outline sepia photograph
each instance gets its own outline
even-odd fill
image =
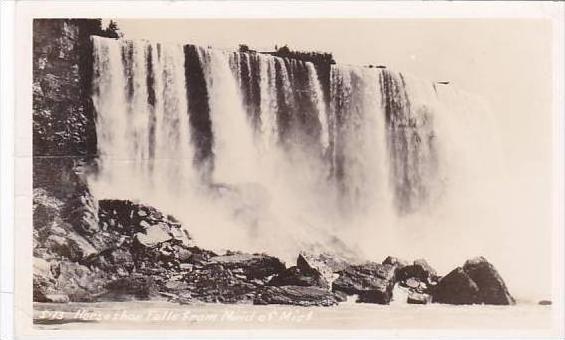
[[[556,94],[555,78],[563,75],[563,64],[555,64],[556,37],[563,34],[563,3],[546,8],[554,16],[516,17],[339,17],[319,15],[289,17],[249,16],[158,17],[158,13],[136,17],[124,14],[32,16],[28,22],[28,54],[18,62],[30,75],[19,84],[30,94],[22,118],[17,117],[16,160],[16,298],[29,321],[18,320],[36,336],[132,330],[141,336],[160,331],[231,331],[263,331],[269,337],[280,331],[313,331],[338,332],[419,330],[411,335],[478,334],[564,336],[556,321],[562,311],[562,247],[557,176],[556,116],[562,113],[562,94]]]

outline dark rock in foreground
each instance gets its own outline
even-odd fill
[[[410,265],[405,265],[401,267],[397,270],[397,279],[401,282],[406,282],[409,278],[414,278],[421,282],[428,284],[437,281],[438,276],[436,271],[426,261],[422,259],[414,260],[414,263]]]
[[[279,273],[285,269],[285,265],[277,258],[262,254],[235,254],[231,255],[214,257],[210,259],[210,263],[220,264],[227,269],[240,270],[242,274],[246,276],[246,278],[251,280],[256,279],[264,279],[269,276]]]
[[[211,251],[194,246],[189,235],[176,219],[146,205],[120,200],[99,200],[98,226],[87,233],[65,222],[60,218],[63,207],[62,201],[37,188],[34,192],[34,208],[35,212],[33,293],[34,301],[63,303],[78,302],[161,299],[165,298],[178,303],[191,303],[195,302],[277,304],[315,306],[328,306],[346,300],[348,295],[357,295],[357,302],[390,304],[395,283],[408,292],[407,304],[425,304],[431,301],[450,304],[514,304],[514,300],[494,267],[483,258],[472,259],[440,280],[435,270],[425,260],[416,260],[412,264],[390,257],[379,263],[352,264],[339,257],[326,254],[300,254],[294,267],[287,268],[278,258],[263,254],[252,254],[229,252],[221,256]]]
[[[463,269],[467,274],[477,285],[479,289],[478,299],[478,303],[498,305],[510,305],[515,304],[515,300],[510,294],[502,278],[492,264],[491,264],[483,257],[478,257],[466,261],[463,267]]]
[[[476,284],[460,266],[441,279],[435,288],[432,297],[432,301],[436,303],[454,304],[458,305],[465,304],[472,304],[476,302],[479,290],[478,286]]]
[[[389,256],[384,259],[382,263],[382,264],[387,265],[391,265],[397,267],[397,269],[400,269],[409,265],[409,262],[399,258],[391,256]]]
[[[342,271],[338,272],[339,276],[332,284],[332,290],[342,292],[348,295],[358,295],[358,302],[385,304],[389,304],[392,297],[392,292],[395,281],[395,267],[391,265],[385,265],[377,263],[369,263],[365,264],[350,266]]]
[[[336,254],[324,253],[312,253],[302,252],[297,259],[297,267],[307,270],[315,270],[320,273],[325,280],[329,283],[333,282],[337,275],[336,273],[343,270],[355,262],[351,259],[347,259]]]
[[[315,287],[293,286],[282,286],[278,287],[270,286],[266,286],[261,289],[253,303],[258,305],[267,304],[300,305],[298,306],[327,306],[336,305],[338,302],[343,301],[343,298],[325,289]]]
[[[328,282],[317,269],[313,268],[302,255],[299,255],[297,261],[297,266],[290,267],[272,278],[267,284],[271,286],[306,286],[319,287],[325,289],[329,289],[329,284]]]
[[[452,304],[479,304],[510,305],[515,304],[515,301],[508,291],[504,282],[494,267],[484,257],[479,257],[467,261],[463,267],[458,267],[446,276],[442,278],[434,289],[432,298],[433,302]]]
[[[139,300],[144,300],[157,297],[158,295],[158,288],[151,276],[146,276],[138,274],[123,278],[122,278],[109,282],[105,287],[108,292],[97,299],[100,300],[117,301],[124,300],[130,300],[134,299]]]
[[[206,302],[235,303],[252,302],[258,290],[263,287],[272,275],[278,274],[285,270],[284,264],[277,258],[261,254],[248,254],[238,253],[229,255],[211,257],[207,261],[203,261],[193,265],[190,270],[182,273],[175,286],[170,282],[168,291],[178,293],[189,293],[193,299]]]

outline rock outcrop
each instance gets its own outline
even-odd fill
[[[297,259],[297,265],[290,267],[272,278],[267,284],[271,286],[306,286],[322,288],[328,290],[330,286],[328,282],[317,269],[313,268],[302,255],[299,255]]]
[[[178,222],[164,215],[154,208],[128,201],[113,200],[101,201],[98,218],[100,225],[99,232],[86,235],[61,219],[61,210],[64,206],[63,202],[47,195],[44,189],[35,189],[34,194],[34,218],[38,218],[34,232],[34,261],[41,270],[34,270],[34,296],[37,301],[48,301],[51,295],[67,295],[70,301],[92,301],[114,292],[113,298],[120,294],[120,287],[127,287],[123,280],[132,280],[131,274],[150,276],[172,268],[180,269],[180,265],[198,253],[195,248],[189,246],[190,236],[183,230]],[[135,293],[134,297],[141,298],[145,295]]]
[[[483,304],[506,305],[515,304],[515,301],[508,291],[504,282],[492,264],[482,257],[478,257],[467,261],[463,267],[458,267],[440,280],[438,284],[433,290],[432,298],[433,302],[452,304]]]
[[[342,292],[348,295],[358,295],[358,302],[362,302],[384,304],[389,304],[392,297],[392,292],[395,282],[395,267],[391,265],[385,265],[377,263],[368,263],[360,265],[352,265],[341,271],[337,272],[339,276],[332,284],[332,291]]]
[[[423,259],[417,259],[411,264],[405,261],[390,257],[387,257],[383,262],[383,264],[390,264],[395,266],[396,281],[400,287],[405,288],[408,292],[406,302],[410,304],[426,304],[431,301],[431,293],[437,284],[439,277],[435,269],[434,269]]]
[[[440,280],[432,295],[432,301],[437,303],[454,304],[458,305],[463,304],[472,304],[477,302],[477,297],[479,290],[477,285],[467,274],[461,267],[458,267]]]
[[[254,304],[276,304],[289,305],[312,306],[329,306],[339,304],[337,303],[344,300],[337,295],[323,288],[287,285],[278,287],[268,286],[262,288],[254,300]]]
[[[505,283],[502,278],[492,264],[487,261],[484,257],[479,257],[465,261],[463,269],[467,274],[477,285],[479,289],[478,296],[478,303],[498,305],[510,305],[515,304],[515,300],[509,293]]]

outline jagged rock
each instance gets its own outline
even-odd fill
[[[337,255],[328,253],[321,253],[315,254],[313,253],[301,252],[297,261],[297,265],[300,269],[302,267],[306,269],[309,268],[313,269],[319,272],[325,280],[331,285],[331,284],[337,276],[336,272],[343,270],[351,264],[349,261]]]
[[[183,284],[175,284],[176,288],[170,284],[166,287],[166,291],[179,295],[178,287],[183,287],[182,291],[190,294],[191,300],[197,300],[207,302],[232,303],[239,303],[252,302],[258,291],[273,275],[281,273],[285,268],[283,263],[277,258],[261,254],[249,254],[228,252],[228,255],[218,256],[210,252],[194,247],[189,249],[192,253],[188,263],[181,269],[179,264],[179,271]],[[186,268],[187,264],[191,266]]]
[[[407,303],[410,304],[426,304],[430,302],[431,302],[431,297],[429,294],[421,293],[414,291],[409,291],[407,298]]]
[[[244,274],[236,274],[229,269],[226,269],[223,265],[215,263],[211,263],[205,265],[200,268],[195,268],[184,275],[183,280],[187,284],[185,292],[189,292],[194,299],[206,302],[235,303],[242,302],[251,302],[253,299],[258,288],[264,284],[262,281],[249,280]]]
[[[148,225],[143,227],[145,228],[144,232],[140,232],[136,233],[135,238],[140,244],[146,247],[154,247],[164,242],[171,240],[173,237],[170,233],[169,226],[162,224],[158,224],[156,225]]]
[[[441,279],[433,291],[432,296],[432,302],[437,303],[454,304],[458,305],[467,304],[472,304],[476,303],[479,292],[479,288],[476,284],[460,266]]]
[[[175,258],[180,262],[184,262],[188,261],[191,257],[192,256],[192,252],[188,249],[180,245],[175,245],[174,244],[173,249],[175,253]]]
[[[114,301],[119,300],[129,300],[133,298],[142,300],[157,296],[158,288],[152,277],[144,275],[133,275],[128,277],[115,280],[108,282],[105,286],[107,292],[98,299],[103,300],[110,300]]]
[[[407,279],[414,278],[425,283],[432,283],[437,281],[438,277],[437,273],[424,259],[420,259],[414,261],[412,265],[407,265],[402,267],[397,270],[397,280],[404,283]]]
[[[101,223],[106,223],[109,229],[118,230],[125,235],[132,236],[139,232],[147,234],[148,228],[157,225],[163,225],[167,228],[167,233],[180,238],[181,233],[190,238],[181,227],[180,223],[176,220],[171,219],[155,208],[127,200],[99,200],[99,217]]]
[[[510,305],[515,304],[515,300],[510,294],[503,280],[492,264],[491,264],[483,257],[478,257],[466,261],[463,267],[463,269],[470,278],[475,282],[479,289],[477,303],[491,304],[496,305]]]
[[[213,252],[196,247],[189,247],[188,250],[192,252],[192,254],[190,258],[190,263],[192,263],[198,265],[202,265],[206,263],[213,257],[219,256]]]
[[[392,296],[392,292],[395,281],[395,267],[391,265],[385,265],[377,263],[366,263],[368,264],[350,266],[342,271],[338,272],[339,276],[332,284],[332,291],[340,291],[348,295],[358,295],[358,302],[362,302],[384,304],[390,303]]]
[[[313,286],[327,289],[331,288],[328,282],[317,269],[313,268],[303,256],[304,255],[299,255],[297,259],[297,265],[289,268],[274,276],[268,283],[268,285],[277,286],[293,285],[298,286]]]
[[[67,261],[48,263],[48,265],[40,259],[34,259],[35,266],[33,277],[33,295],[34,301],[43,302],[65,302],[68,297],[68,301],[87,302],[94,301],[98,295],[104,293],[104,285],[107,281],[107,275],[99,271],[93,271],[86,267],[76,263]]]
[[[285,265],[277,258],[262,254],[237,254],[235,255],[218,256],[210,258],[210,263],[220,265],[227,269],[233,270],[236,269],[240,269],[245,276],[250,280],[257,279],[264,279],[272,275],[280,273],[285,269]]]
[[[315,270],[305,271],[296,266],[294,266],[289,268],[277,275],[272,278],[268,283],[268,285],[273,286],[285,286],[289,285],[298,286],[308,286],[319,287],[327,290],[329,288],[329,284],[320,273]]]
[[[95,255],[98,251],[82,236],[73,231],[68,234],[61,237],[59,234],[53,234],[47,237],[47,239],[43,242],[42,246],[48,248],[51,252],[77,262]]]
[[[409,265],[409,262],[405,260],[396,257],[390,256],[389,256],[382,261],[382,264],[387,265],[391,265],[397,267],[397,269],[399,269],[405,267]]]
[[[494,267],[484,257],[479,257],[466,261],[463,267],[459,267],[440,280],[438,284],[433,290],[433,294],[432,298],[433,302],[456,304],[486,304],[505,305],[514,304],[515,301],[508,291],[504,282]]]
[[[325,289],[315,287],[293,286],[283,286],[277,287],[271,286],[267,286],[262,288],[255,298],[253,303],[258,305],[273,304],[308,306],[327,306],[336,305],[343,298]]]

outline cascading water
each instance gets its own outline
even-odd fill
[[[113,40],[93,38],[95,55],[94,62],[95,77],[93,101],[97,114],[98,145],[100,152],[100,172],[104,180],[97,183],[104,186],[105,195],[118,196],[123,187],[129,187],[128,191],[135,197],[148,189],[162,188],[173,193],[180,190],[179,184],[191,182],[193,153],[189,133],[189,123],[184,74],[184,55],[181,45],[168,45],[152,44],[144,41],[134,42],[122,42]]]
[[[397,255],[433,256],[433,252],[417,246],[404,232],[435,233],[439,227],[451,223],[445,215],[446,203],[461,194],[455,190],[469,164],[461,154],[469,151],[458,139],[472,120],[475,127],[481,117],[463,111],[474,111],[477,106],[470,102],[461,110],[457,93],[411,77],[383,69],[334,65],[323,75],[317,65],[310,62],[252,52],[228,52],[188,45],[116,40],[93,37],[94,57],[93,101],[96,109],[100,171],[90,182],[97,198],[116,198],[140,200],[174,215],[186,226],[200,245],[209,248],[228,248],[249,251],[263,251],[291,260],[300,250],[326,250],[373,258],[398,253],[400,249],[413,249]]]

